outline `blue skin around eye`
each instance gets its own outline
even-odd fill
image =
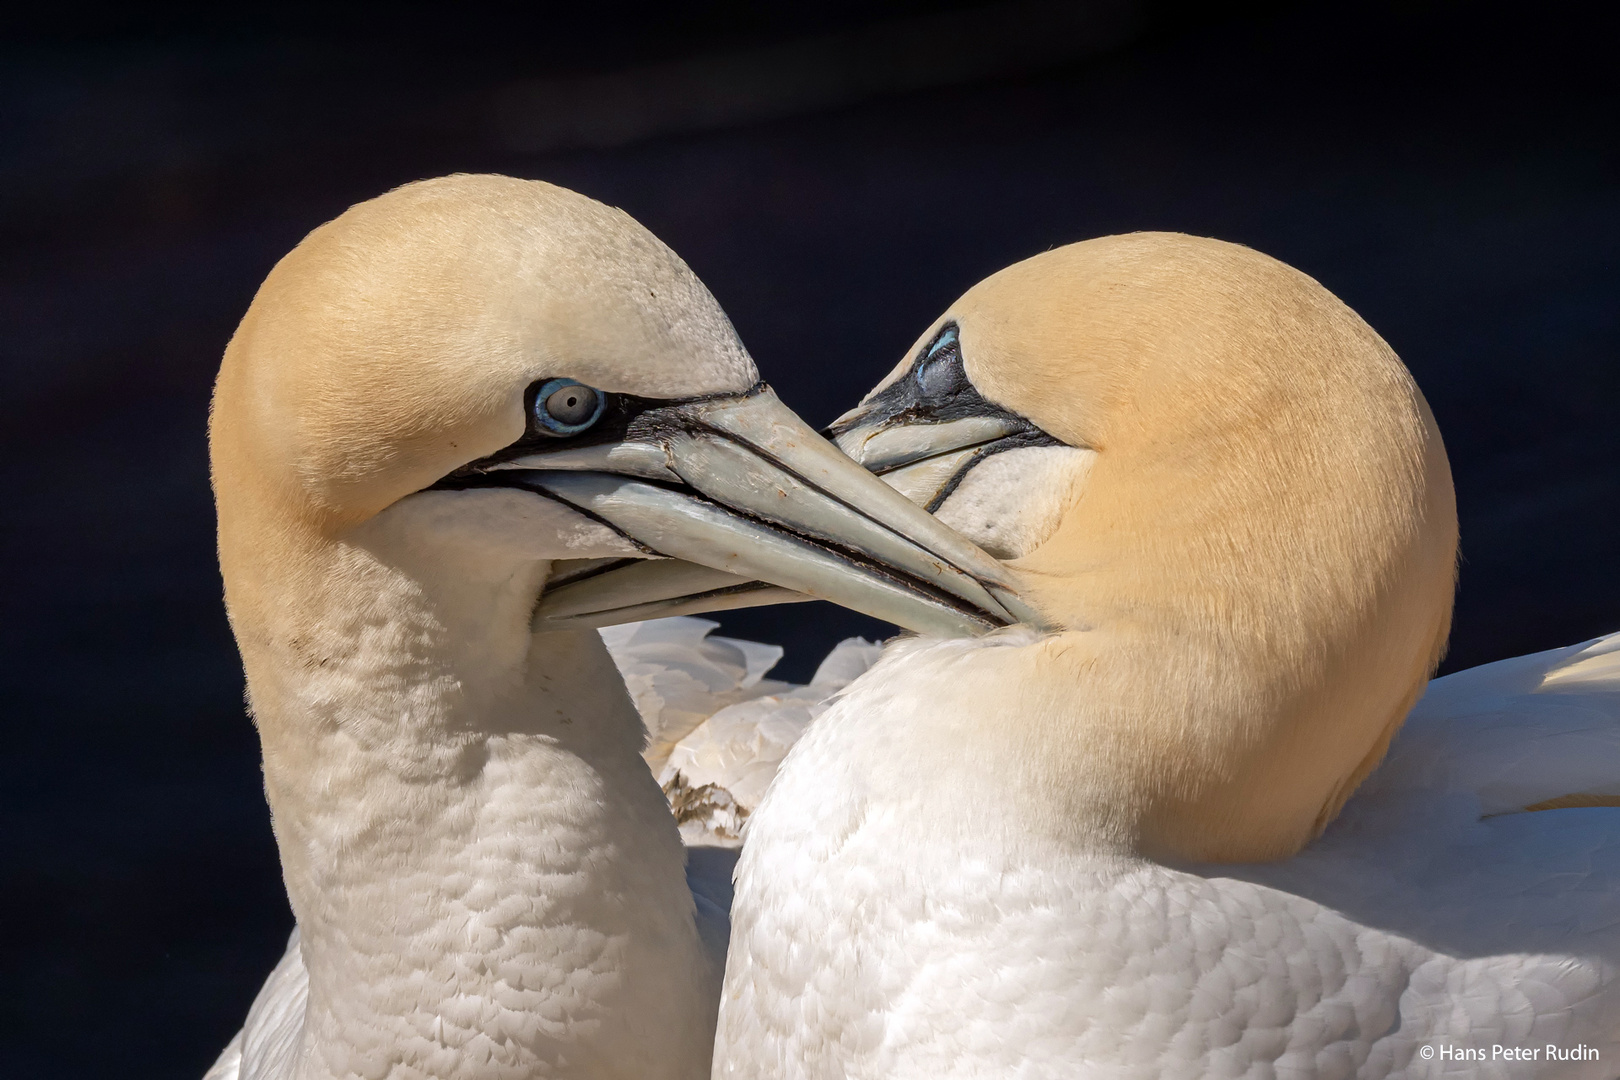
[[[957,340],[958,330],[953,326],[940,335],[929,349],[927,357],[931,358],[944,348],[953,343]]]
[[[559,435],[573,435],[590,428],[601,416],[605,408],[606,398],[601,392],[571,379],[560,378],[549,380],[540,387],[535,396],[533,410],[536,422],[547,431]],[[552,417],[546,409],[546,402],[553,393],[570,386],[582,386],[596,395],[596,407],[591,416],[578,424],[565,424]]]

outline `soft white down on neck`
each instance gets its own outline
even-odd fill
[[[265,745],[267,789],[310,980],[302,1075],[310,1077],[707,1076],[718,972],[699,941],[677,828],[641,755],[644,728],[600,639],[594,632],[532,635],[528,616],[549,565],[524,537],[558,535],[539,520],[526,529],[486,529],[489,519],[512,523],[515,494],[435,493],[406,500],[364,527],[333,555],[331,581],[307,640],[289,644],[270,669],[250,672],[251,691]]]

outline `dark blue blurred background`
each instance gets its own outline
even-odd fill
[[[1187,5],[1139,0],[931,7],[918,3],[642,6],[602,1],[570,8],[232,7],[229,14],[64,5],[8,17],[0,47],[0,371],[4,565],[0,900],[7,930],[0,990],[0,1076],[196,1077],[235,1028],[290,928],[215,566],[203,425],[219,353],[263,275],[307,231],[354,202],[416,177],[485,169],[547,179],[625,208],[685,256],[726,307],[769,381],[812,422],[829,421],[882,375],[937,312],[987,272],[1056,244],[1126,229],[1177,229],[1247,243],[1305,269],[1359,310],[1408,362],[1440,419],[1458,484],[1465,559],[1449,669],[1576,641],[1620,627],[1615,505],[1620,501],[1620,172],[1613,25],[1572,6],[1411,3]],[[878,626],[819,604],[727,616],[730,632],[787,644],[786,675],[804,677],[836,638]]]

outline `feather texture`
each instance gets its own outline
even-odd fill
[[[738,1077],[1351,1077],[1620,1075],[1620,778],[1619,639],[1607,639],[1428,682],[1449,633],[1458,539],[1453,486],[1439,429],[1409,371],[1369,325],[1309,276],[1246,247],[1174,234],[1141,232],[1055,248],[991,275],[949,307],[862,406],[837,421],[841,445],[954,447],[929,439],[977,414],[1095,455],[1084,472],[1048,474],[1005,453],[982,499],[970,471],[944,503],[988,550],[1003,551],[1043,629],[1013,628],[970,642],[903,640],[840,696],[788,755],[753,818],[738,868],[732,940],[716,1045],[717,1074]],[[949,395],[928,390],[930,364],[949,374]]]
[[[843,642],[823,661],[811,683],[805,686],[763,678],[782,655],[781,647],[711,635],[718,624],[697,618],[681,617],[603,628],[601,635],[648,728],[648,765],[662,769],[662,779],[687,846],[686,879],[695,904],[700,937],[717,967],[723,966],[730,929],[733,873],[741,829],[787,751],[831,697],[873,664],[881,648],[858,638]],[[203,1080],[286,1080],[297,1075],[309,981],[295,928],[284,955],[257,995],[244,1025],[205,1076]]]
[[[1030,647],[1035,637],[1019,630],[977,643],[903,643],[841,697],[797,749],[759,813],[739,867],[739,903],[717,1047],[717,1076],[837,1077],[1070,1076],[1087,1067],[1120,1077],[1290,1076],[1329,1077],[1613,1077],[1620,1062],[1620,808],[1523,810],[1556,794],[1612,790],[1620,755],[1620,635],[1460,673],[1433,682],[1384,762],[1321,837],[1291,859],[1269,864],[1202,866],[1081,852],[993,826],[1006,809],[981,785],[957,790],[962,815],[917,813],[877,796],[890,782],[873,763],[906,758],[912,748],[892,735],[896,710],[947,669],[971,673],[974,657]],[[950,730],[950,706],[936,693],[926,706],[931,730]],[[1534,1061],[1491,1059],[1495,1046],[1535,1051]],[[1585,1060],[1547,1060],[1548,1046]]]
[[[1620,640],[1620,635],[1466,671],[1432,682],[1384,762],[1323,837],[1285,863],[1206,869],[1123,862],[1089,866],[1057,884],[1026,872],[959,879],[957,903],[904,933],[934,937],[941,963],[917,969],[888,953],[863,965],[875,984],[901,987],[887,1008],[907,1019],[871,1046],[871,1075],[973,1075],[992,1046],[1010,1071],[1043,1060],[1060,1070],[1071,1052],[1157,1077],[1298,1070],[1307,1076],[1610,1076],[1620,1044],[1620,810],[1575,809],[1530,813],[1524,807],[1563,795],[1612,793],[1620,772]],[[748,817],[787,749],[881,650],[856,638],[835,648],[806,687],[763,678],[780,649],[716,636],[707,620],[680,618],[606,629],[602,634],[652,733],[675,717],[690,727],[665,753],[664,780],[689,775],[691,787],[713,786]],[[246,1025],[204,1080],[273,1080],[292,1075],[306,984],[295,931],[286,954],[255,1000]],[[730,817],[706,815],[682,823],[689,845],[687,873],[709,948],[724,956],[737,845]],[[774,1037],[801,1046],[829,1034],[809,1019],[814,1011],[853,1021],[879,1003],[872,998],[816,999],[814,969],[869,943],[851,923],[849,935],[754,973],[764,982],[803,980],[811,989]],[[1549,1045],[1595,1051],[1597,1064],[1422,1059],[1422,1046],[1456,1049]],[[981,1018],[962,1031],[939,1031],[929,1021],[952,984]],[[1076,1030],[1072,989],[1115,977],[1108,1009]],[[872,850],[876,835],[842,847],[870,853],[869,884],[845,893],[845,906],[867,899],[898,871]],[[1026,927],[975,925],[975,907],[1018,901],[1037,909]],[[1063,919],[1064,901],[1097,905],[1081,933]],[[943,956],[966,941],[976,946],[972,961]],[[833,888],[808,891],[806,905],[829,900]],[[859,1044],[859,1024],[839,1045]],[[843,709],[861,708],[860,687]]]

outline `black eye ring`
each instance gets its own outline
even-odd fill
[[[535,423],[542,432],[558,436],[571,436],[587,430],[601,418],[606,405],[606,395],[575,380],[556,377],[541,384],[535,394],[532,410]]]

